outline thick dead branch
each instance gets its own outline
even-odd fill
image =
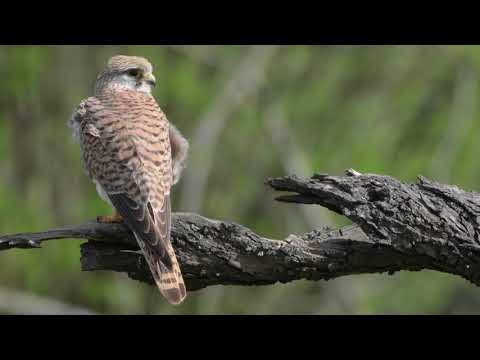
[[[320,229],[301,235],[291,235],[283,240],[267,239],[238,224],[208,219],[195,214],[181,213],[174,214],[172,224],[172,242],[176,250],[189,291],[212,285],[264,285],[301,279],[326,280],[344,275],[429,269],[455,274],[479,285],[480,247],[478,239],[480,207],[480,194],[462,191],[456,187],[433,183],[423,178],[413,184],[406,184],[387,176],[365,175],[349,170],[344,178],[319,174],[305,180],[294,176],[271,179],[267,182],[273,189],[296,193],[279,197],[279,201],[321,205],[348,217],[356,224],[342,229]],[[42,241],[63,238],[84,238],[90,240],[81,246],[81,263],[83,271],[106,270],[124,272],[134,279],[153,284],[149,271],[131,233],[125,226],[91,222],[39,233],[0,236],[0,249],[38,247]]]
[[[276,200],[293,203],[319,204],[347,217],[360,226],[366,235],[374,242],[397,251],[408,257],[423,258],[416,264],[419,269],[431,269],[459,275],[477,285],[480,285],[480,245],[479,241],[480,207],[480,193],[464,191],[455,186],[444,185],[432,182],[420,176],[417,183],[405,184],[391,177],[369,174],[363,175],[350,169],[345,177],[340,177],[318,174],[309,179],[303,179],[293,176],[268,180],[268,184],[277,190],[295,192],[295,195],[280,196]]]

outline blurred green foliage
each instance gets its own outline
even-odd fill
[[[364,172],[388,174],[405,181],[414,181],[419,174],[447,183],[453,183],[468,190],[479,190],[480,164],[476,159],[478,149],[480,48],[476,46],[284,46],[277,49],[265,68],[264,81],[227,116],[212,155],[214,166],[209,175],[199,211],[204,216],[238,222],[267,237],[278,238],[311,230],[313,220],[334,226],[346,225],[347,220],[318,207],[309,208],[275,203],[272,192],[263,185],[265,178],[294,172],[303,177],[316,172],[339,174],[349,167]],[[95,78],[110,56],[117,54],[145,56],[152,62],[158,83],[154,95],[169,118],[191,140],[202,120],[224,91],[226,84],[238,69],[238,64],[254,50],[248,46],[0,46],[0,234],[39,230],[81,222],[112,211],[100,200],[81,167],[78,147],[74,144],[66,124],[71,112],[81,99],[92,95]],[[324,282],[299,281],[291,284],[262,287],[213,287],[191,293],[184,305],[177,307],[168,306],[155,289],[114,273],[81,273],[79,266],[79,240],[48,241],[40,250],[15,250],[0,252],[0,287],[16,289],[83,307],[99,313],[132,314],[279,314],[477,313],[480,308],[480,291],[462,279],[430,271],[384,275],[357,275]],[[183,178],[173,192],[173,210],[188,211],[189,199],[182,199],[187,182]],[[193,138],[190,162],[194,162],[204,150]],[[9,313],[0,303],[0,311]]]

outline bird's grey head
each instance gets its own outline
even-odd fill
[[[113,57],[108,61],[107,65],[97,78],[95,86],[95,95],[109,89],[128,89],[145,93],[150,94],[152,89],[155,85],[155,78],[152,73],[152,66],[149,61],[141,57],[118,55]]]

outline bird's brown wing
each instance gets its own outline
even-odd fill
[[[91,177],[99,183],[113,205],[133,232],[143,252],[154,279],[161,292],[170,303],[177,304],[182,302],[186,295],[185,286],[173,248],[170,241],[170,188],[172,180],[171,152],[169,140],[169,129],[168,122],[153,98],[133,91],[118,91],[113,94],[106,94],[97,98],[92,98],[84,104],[85,114],[81,123],[82,131],[80,141],[87,169]]]

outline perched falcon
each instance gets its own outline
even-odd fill
[[[89,176],[95,184],[100,197],[116,209],[115,215],[99,217],[99,222],[124,222],[134,233],[160,291],[171,304],[179,304],[184,300],[186,293],[184,282],[170,239],[171,216],[170,197],[171,186],[178,181],[185,163],[188,147],[188,143],[175,127],[171,125],[151,94],[151,90],[155,83],[151,65],[145,58],[119,55],[111,58],[103,72],[97,77],[94,96],[83,100],[74,112],[69,121],[76,140],[80,144],[83,164]]]

